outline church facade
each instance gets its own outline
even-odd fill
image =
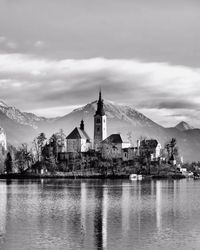
[[[66,148],[68,153],[76,153],[87,152],[90,148],[91,150],[91,141],[88,135],[85,130],[84,126],[84,122],[82,119],[80,126],[80,127],[73,128],[75,129],[66,137]]]
[[[99,93],[99,99],[97,103],[97,108],[96,112],[94,116],[94,149],[95,151],[99,151],[101,148],[101,142],[107,138],[107,119],[104,108],[103,100],[101,94],[101,90]]]

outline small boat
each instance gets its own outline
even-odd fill
[[[133,181],[137,181],[137,174],[131,174],[129,177],[129,179]]]
[[[188,176],[186,177],[190,178],[193,178],[194,177],[194,173],[190,171],[189,173],[188,171]]]
[[[142,180],[143,178],[143,176],[142,175],[132,174],[129,176],[129,179],[133,181]]]

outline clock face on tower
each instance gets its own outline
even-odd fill
[[[101,117],[97,116],[99,117],[95,117],[95,128],[94,129],[95,133],[94,137],[97,139],[101,140],[102,136],[102,128],[103,126]]]

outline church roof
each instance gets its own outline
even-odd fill
[[[106,143],[112,143],[116,144],[123,143],[122,139],[120,134],[113,134],[111,135],[104,140],[103,143],[105,142]]]
[[[88,135],[85,131],[80,129],[81,128],[76,127],[66,138],[67,139],[85,139],[90,141],[90,137]]]
[[[103,100],[101,96],[101,90],[99,93],[99,99],[97,103],[97,110],[95,114],[96,115],[104,116],[105,114]]]

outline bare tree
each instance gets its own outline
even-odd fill
[[[41,161],[42,155],[42,149],[43,149],[46,138],[45,134],[44,133],[40,133],[33,141],[33,147],[34,147],[33,149],[35,153],[36,157],[37,162],[38,161]]]
[[[31,166],[33,162],[33,156],[31,152],[31,151],[28,150],[28,145],[26,144],[22,144],[21,147],[20,146],[16,152],[15,156],[15,160],[17,167],[18,171],[21,173],[22,173],[29,169]]]
[[[132,147],[134,144],[133,134],[130,130],[127,134],[128,141],[132,144],[131,145]]]

